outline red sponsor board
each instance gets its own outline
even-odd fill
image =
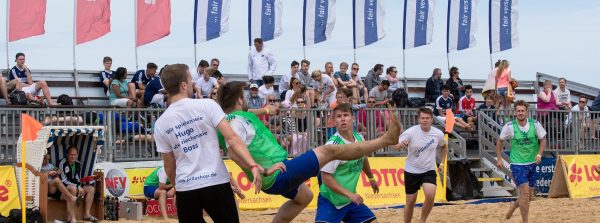
[[[147,202],[146,211],[147,215],[152,216],[161,216],[161,212],[160,207],[158,200],[148,200]],[[167,215],[172,216],[176,216],[177,214],[177,210],[172,198],[168,198],[167,201]]]

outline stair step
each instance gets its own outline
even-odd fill
[[[497,177],[499,178],[478,178],[478,181],[481,182],[500,182],[504,181],[504,179],[502,178]]]
[[[486,167],[481,167],[483,168],[471,168],[470,170],[473,172],[486,172],[491,171],[491,169]]]
[[[485,191],[511,191],[516,189],[512,187],[484,187],[486,188],[482,188],[482,192]]]

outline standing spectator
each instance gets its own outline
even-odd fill
[[[315,88],[313,79],[311,77],[309,71],[310,63],[311,62],[303,58],[300,65],[301,65],[300,70],[295,77],[299,80],[301,84],[306,86],[307,92],[309,98],[307,104],[311,109],[313,105],[316,97],[314,88]]]
[[[280,80],[279,86],[280,98],[281,100],[285,100],[285,96],[287,91],[292,88],[291,83],[291,79],[292,77],[297,78],[297,73],[299,70],[299,64],[297,61],[293,61],[292,60],[291,65],[290,73],[283,74]]]
[[[336,78],[334,76],[334,72],[333,63],[328,61],[328,62],[325,63],[325,70],[324,74],[325,74],[332,78],[333,82],[337,89],[338,83],[338,82]]]
[[[130,107],[135,107],[135,103],[137,102],[137,99],[128,97],[128,84],[126,80],[127,74],[127,69],[123,67],[119,67],[116,71],[114,77],[111,82],[111,87],[109,93],[109,101],[112,106],[123,107],[132,108]]]
[[[381,82],[380,76],[383,72],[383,64],[376,64],[373,69],[369,71],[365,79],[365,84],[367,88],[368,92],[369,91],[376,86]]]
[[[500,109],[507,109],[510,107],[510,103],[508,99],[509,94],[511,94],[510,90],[511,71],[509,67],[509,62],[506,60],[501,60],[496,70],[496,74],[495,78],[496,82],[495,87],[497,96],[500,98],[500,105],[496,106]]]
[[[552,84],[549,80],[545,80],[544,83],[543,90],[539,92],[537,100],[537,109],[540,110],[558,110],[557,102],[556,97],[553,92],[552,89]],[[538,115],[545,115],[548,113],[546,112],[538,112]]]
[[[104,91],[107,97],[108,95],[109,97],[109,90],[110,82],[114,75],[114,71],[111,70],[112,64],[112,58],[107,56],[106,55],[103,59],[104,70],[100,72],[100,81],[103,85]]]
[[[220,64],[220,60],[216,58],[212,58],[214,59],[211,59],[210,66],[210,68],[212,68],[216,70],[218,70]]]
[[[441,79],[442,73],[440,68],[435,68],[431,77],[426,81],[425,98],[428,102],[435,103],[436,99],[441,95],[441,88],[444,84],[443,85],[443,80]]]
[[[386,105],[389,100],[387,96],[387,91],[391,83],[387,80],[383,80],[377,87],[371,89],[369,93],[370,96],[374,97],[377,101],[376,106],[379,106]]]
[[[465,96],[462,97],[459,101],[459,111],[463,116],[463,120],[468,123],[469,123],[474,126],[474,123],[476,119],[475,113],[474,111],[476,106],[476,102],[475,98],[472,97],[473,93],[473,90],[471,85],[465,85]]]
[[[202,77],[204,73],[204,69],[208,68],[209,67],[209,63],[205,60],[202,59],[199,63],[197,67],[195,72],[190,71],[192,78],[192,80],[194,83],[198,81],[198,79],[202,78]]]
[[[154,63],[151,62],[147,64],[146,70],[139,70],[136,72],[128,85],[128,88],[130,92],[130,95],[136,98],[137,99],[142,100],[144,95],[144,92],[149,81],[155,77],[156,75],[157,67],[158,66]],[[142,103],[138,103],[139,106],[143,105]]]
[[[501,62],[501,60],[498,60],[495,64],[495,68],[491,70],[488,74],[488,76],[484,84],[482,91],[482,95],[485,99],[489,94],[489,97],[490,95],[496,104],[497,98],[496,79],[497,69]]]
[[[326,102],[329,104],[336,100],[336,94],[337,90],[331,77],[327,75],[323,75],[320,70],[316,70],[312,72],[311,76],[313,79],[315,83],[315,88],[320,98],[319,99],[320,102]]]
[[[259,38],[254,39],[254,44],[255,48],[250,50],[248,57],[248,78],[251,83],[255,83],[262,87],[263,84],[262,77],[266,75],[273,76],[276,68],[276,63],[272,53],[266,49],[263,48],[263,40]]]
[[[558,107],[562,110],[570,110],[572,106],[571,102],[571,98],[570,91],[566,87],[567,82],[566,79],[561,77],[558,82],[559,84],[558,88],[556,88],[553,92],[556,97],[557,97],[557,103]]]
[[[459,77],[459,72],[457,67],[451,67],[449,73],[450,71],[450,77],[446,82],[446,86],[448,86],[450,90],[451,96],[453,100],[454,105],[458,104],[458,100],[463,96],[464,96],[464,88],[462,80]]]
[[[390,94],[400,87],[400,82],[398,77],[397,79],[397,70],[395,66],[391,66],[386,69],[386,80],[388,80],[390,84],[388,89],[387,90],[389,94]]]
[[[447,85],[443,85],[441,89],[442,89],[442,95],[440,96],[436,99],[435,108],[434,112],[435,116],[438,116],[442,114],[442,111],[444,111],[447,109],[452,109],[453,107],[453,101],[451,97],[450,96],[450,89]]]
[[[259,93],[259,97],[264,98],[265,98],[269,95],[275,95],[274,90],[274,77],[272,76],[263,76],[262,81],[263,79],[264,84],[258,88]]]
[[[359,76],[358,73],[359,69],[360,69],[358,64],[357,63],[353,63],[351,69],[351,73],[352,79],[356,84],[356,88],[353,89],[353,96],[360,100],[360,94],[362,94],[364,99],[365,104],[366,103],[369,96],[368,94],[368,90],[366,86]]]
[[[248,96],[248,108],[251,109],[257,109],[262,108],[262,107],[265,103],[265,101],[266,99],[259,96],[259,88],[257,84],[251,84],[250,87],[250,92]]]
[[[339,71],[334,73],[334,78],[337,82],[337,87],[340,88],[345,88],[352,89],[356,87],[356,83],[352,80],[351,76],[347,73],[348,68],[348,64],[346,62],[342,62],[341,64],[340,62],[340,69]]]
[[[212,68],[207,68],[203,70],[204,72],[202,78],[198,79],[196,83],[196,85],[199,89],[199,95],[197,95],[197,98],[208,98],[209,94],[210,94],[211,90],[219,87],[219,85],[216,78],[212,77],[216,70]]]
[[[45,98],[47,102],[50,106],[56,105],[51,98],[49,88],[46,81],[42,80],[34,83],[32,79],[31,73],[29,68],[25,63],[25,53],[17,53],[15,57],[16,61],[16,65],[10,70],[9,77],[9,82],[7,87],[7,91],[13,91],[8,89],[19,89],[25,92],[28,100],[37,102],[41,104]],[[37,98],[40,92],[42,91],[44,98]]]

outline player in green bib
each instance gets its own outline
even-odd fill
[[[174,203],[175,205],[175,189],[172,184],[171,184],[163,167],[159,167],[149,174],[144,182],[144,195],[149,198],[158,199],[161,214],[164,220],[168,219],[166,202],[167,198],[173,198]]]
[[[284,203],[274,217],[273,222],[290,222],[309,204],[314,196],[304,182],[312,177],[317,176],[323,166],[333,160],[355,160],[363,157],[383,147],[396,144],[401,130],[396,116],[392,114],[390,129],[381,137],[373,140],[343,145],[326,145],[315,148],[293,159],[287,160],[288,152],[279,145],[270,130],[260,121],[256,115],[246,111],[248,107],[243,91],[246,84],[242,82],[230,82],[220,87],[218,91],[217,100],[225,112],[229,114],[227,118],[231,127],[245,144],[254,160],[264,168],[261,190],[269,194],[281,195],[291,200]],[[248,173],[249,168],[245,166],[240,166],[244,172]],[[222,139],[219,144],[224,148],[228,147]],[[231,159],[235,160],[239,158],[232,154]]]
[[[325,165],[321,170],[321,174],[322,184],[320,185],[315,222],[376,222],[376,218],[372,211],[363,203],[363,198],[356,193],[357,184],[362,171],[364,171],[369,180],[374,193],[379,193],[379,188],[372,174],[370,166],[367,157],[362,157],[358,159],[348,161],[334,160]],[[330,137],[326,144],[342,145],[365,141],[363,137],[353,130],[354,119],[351,105],[347,103],[337,104],[333,112],[335,124],[337,131],[334,135]]]
[[[502,144],[504,140],[510,140],[511,149],[510,154],[510,167],[515,184],[518,188],[519,193],[517,202],[512,202],[506,217],[509,220],[517,206],[520,210],[521,216],[524,223],[528,222],[529,203],[533,199],[535,184],[535,166],[541,162],[541,158],[546,144],[546,131],[540,123],[532,119],[527,119],[528,103],[522,100],[515,102],[515,108],[517,119],[504,125],[497,141],[496,154],[497,152],[497,167],[501,169],[504,165],[501,155],[502,153]]]

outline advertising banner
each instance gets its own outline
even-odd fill
[[[542,158],[541,163],[537,165],[535,169],[536,173],[536,192],[539,194],[547,194],[549,191],[550,186],[555,169],[556,158]]]
[[[563,197],[567,196],[571,198],[587,198],[600,196],[600,174],[595,171],[596,166],[600,164],[600,155],[564,155],[559,157],[556,163],[556,170],[551,183],[549,197]]]
[[[125,169],[127,176],[128,181],[130,182],[129,195],[143,195],[144,193],[143,189],[145,180],[152,172],[152,171],[157,168],[139,168],[135,169]]]
[[[124,199],[129,193],[130,185],[131,183],[127,175],[123,169],[119,165],[115,164],[110,167],[104,170],[105,175],[104,178],[104,184],[105,186],[104,191],[105,195],[110,195],[116,197],[120,199]]]
[[[3,216],[8,216],[11,209],[20,209],[20,203],[18,191],[18,185],[15,176],[14,166],[0,166],[0,214]]]

